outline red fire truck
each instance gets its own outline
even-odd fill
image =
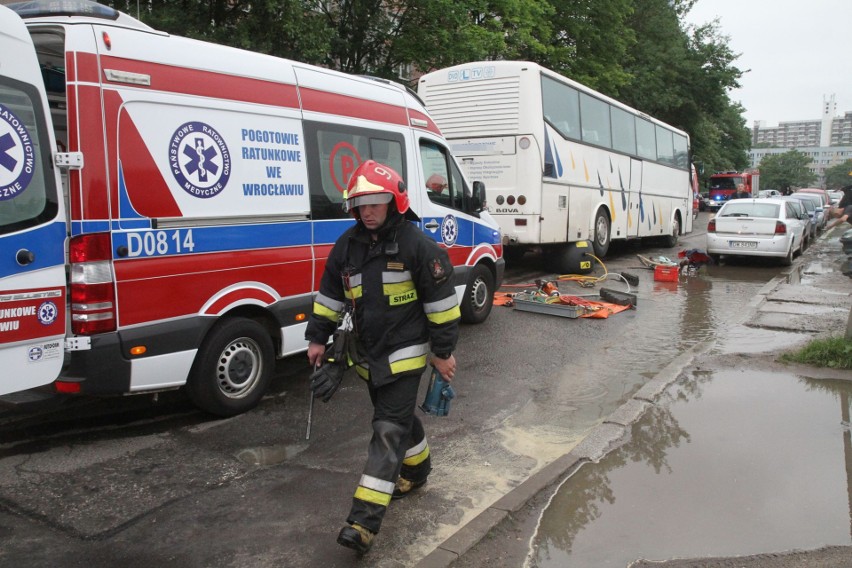
[[[759,171],[753,171],[737,172],[735,171],[715,172],[709,179],[709,196],[712,203],[711,210],[716,210],[720,207],[736,193],[739,184],[743,184],[745,191],[753,197],[757,197],[759,189]]]

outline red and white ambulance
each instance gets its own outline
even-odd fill
[[[221,416],[242,412],[257,404],[270,379],[276,359],[305,350],[304,329],[331,244],[354,221],[342,211],[342,192],[352,171],[366,158],[389,164],[404,176],[422,229],[446,247],[455,267],[463,320],[482,322],[490,311],[493,293],[504,275],[500,229],[484,208],[483,184],[467,183],[436,126],[417,97],[399,85],[161,33],[107,6],[76,0],[0,6],[0,395],[53,383],[58,392],[100,394],[142,393],[184,387],[197,405]]]

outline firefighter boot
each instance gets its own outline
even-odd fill
[[[412,428],[411,439],[412,443],[405,453],[401,470],[392,494],[392,499],[396,500],[404,497],[425,484],[431,471],[431,458],[430,451],[421,422],[416,416]]]
[[[345,525],[341,530],[337,538],[338,544],[354,550],[360,555],[364,554],[371,548],[373,539],[375,534],[358,524]]]
[[[392,496],[392,500],[397,500],[405,497],[413,491],[424,485],[427,480],[425,479],[416,482],[402,477],[398,477]]]

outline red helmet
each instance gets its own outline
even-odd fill
[[[351,176],[344,198],[346,210],[358,217],[356,208],[362,205],[385,203],[395,201],[396,208],[399,213],[404,214],[408,211],[410,202],[406,189],[405,183],[397,172],[389,167],[372,160],[367,160],[360,165]]]

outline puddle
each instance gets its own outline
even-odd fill
[[[833,266],[824,264],[824,263],[817,261],[808,264],[804,269],[804,274],[809,275],[822,275],[834,272]]]
[[[281,463],[293,458],[307,448],[307,444],[276,445],[243,449],[236,453],[235,457],[241,461],[250,465],[267,466]]]
[[[630,441],[597,464],[585,464],[556,493],[542,515],[527,563],[528,567],[623,567],[637,559],[658,560],[714,556],[737,556],[850,543],[850,503],[852,499],[852,437],[848,429],[852,384],[840,381],[813,381],[788,374],[752,371],[705,372],[670,388],[665,404],[652,408],[632,429]]]

